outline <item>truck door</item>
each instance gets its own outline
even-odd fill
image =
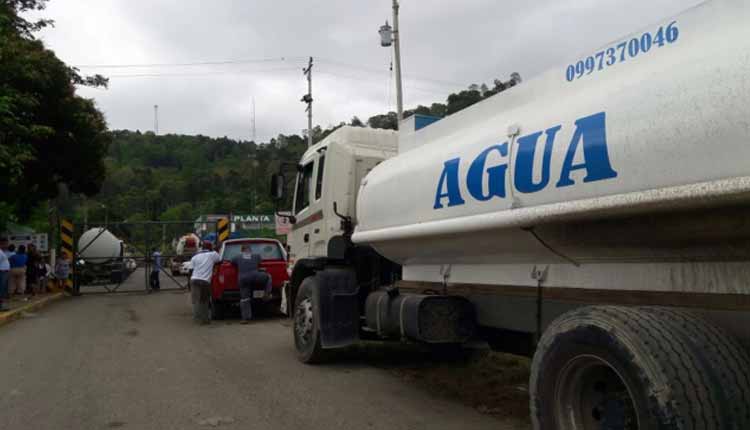
[[[315,169],[314,180],[312,184],[312,192],[310,208],[312,213],[309,226],[310,232],[310,255],[314,257],[323,257],[327,256],[328,231],[326,232],[324,214],[326,211],[325,202],[323,198],[324,190],[324,179],[326,155],[325,149],[321,149],[318,153],[315,163]]]
[[[310,231],[311,217],[313,213],[310,206],[311,200],[311,191],[314,166],[314,160],[310,160],[300,168],[297,177],[293,211],[296,218],[296,222],[292,227],[292,231],[289,242],[291,253],[290,258],[294,261],[310,257]]]

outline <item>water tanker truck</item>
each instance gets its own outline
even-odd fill
[[[750,429],[750,200],[750,7],[745,0],[714,0],[572,59],[563,65],[417,131],[414,118],[401,124],[400,132],[344,127],[308,149],[298,164],[289,238],[291,281],[285,290],[298,358],[305,363],[321,362],[338,349],[368,338],[453,345],[481,337],[494,349],[533,356],[529,388],[533,426],[539,429]],[[284,173],[272,177],[272,194],[284,198]]]
[[[170,261],[170,270],[173,276],[181,274],[183,263],[190,260],[194,254],[198,251],[200,240],[196,234],[188,233],[179,238],[175,246],[176,255]]]

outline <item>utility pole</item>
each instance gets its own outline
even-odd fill
[[[158,123],[158,105],[154,105],[154,131],[155,135],[158,135],[159,134]]]
[[[393,15],[394,25],[393,34],[395,57],[396,78],[397,92],[397,100],[398,126],[400,127],[401,122],[403,119],[403,97],[402,86],[401,67],[400,44],[399,19],[399,5],[398,0],[393,0]]]
[[[255,99],[253,95],[252,100],[252,142],[256,143],[256,114]]]
[[[312,147],[313,143],[312,128],[313,130],[312,121],[312,106],[313,102],[312,91],[312,79],[313,57],[310,57],[308,67],[303,69],[303,73],[307,76],[308,84],[308,93],[300,100],[308,105],[306,111],[308,114],[308,147]]]
[[[384,26],[380,26],[381,46],[386,47],[394,46],[395,65],[397,100],[398,125],[400,128],[400,124],[403,119],[403,100],[402,79],[401,66],[400,43],[399,18],[399,10],[400,6],[398,0],[393,0],[393,28],[386,22]]]

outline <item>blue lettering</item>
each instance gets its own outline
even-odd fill
[[[545,131],[547,137],[543,155],[541,177],[539,183],[534,183],[534,159],[538,139],[542,135],[541,131],[518,139],[518,153],[516,158],[514,180],[516,189],[523,193],[531,193],[539,191],[548,185],[550,174],[550,163],[555,137],[561,126],[556,126]]]
[[[570,177],[572,170],[586,169],[586,175],[583,179],[584,183],[608,179],[617,177],[617,172],[612,169],[608,154],[606,136],[606,115],[604,111],[587,117],[582,118],[576,121],[576,129],[565,158],[562,167],[560,180],[556,184],[557,188],[574,185],[574,181]],[[582,140],[583,148],[584,162],[580,164],[573,164],[578,145]]]
[[[490,152],[496,151],[503,157],[507,156],[508,150],[507,142],[500,145],[495,145],[488,148],[481,153],[472,163],[468,172],[467,179],[467,187],[471,195],[476,199],[480,201],[487,201],[495,197],[505,198],[505,177],[508,166],[505,163],[485,169],[488,177],[488,192],[485,196],[483,192],[483,184],[486,159]]]
[[[465,202],[461,196],[459,188],[458,174],[459,169],[460,157],[444,162],[444,169],[441,175],[437,189],[434,206],[434,209],[443,209],[442,199],[448,198],[448,206],[450,207],[464,204]],[[442,190],[447,187],[445,192]]]

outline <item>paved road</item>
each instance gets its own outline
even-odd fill
[[[156,294],[90,295],[57,303],[35,315],[0,329],[0,430],[52,429],[202,429],[209,428],[262,430],[301,429],[307,430],[364,429],[484,429],[503,430],[513,428],[464,406],[435,397],[388,372],[350,359],[344,364],[313,367],[300,364],[295,359],[287,322],[276,317],[245,326],[231,322],[202,327],[192,325],[188,294],[166,291]],[[140,290],[144,277],[136,272],[124,289]]]

